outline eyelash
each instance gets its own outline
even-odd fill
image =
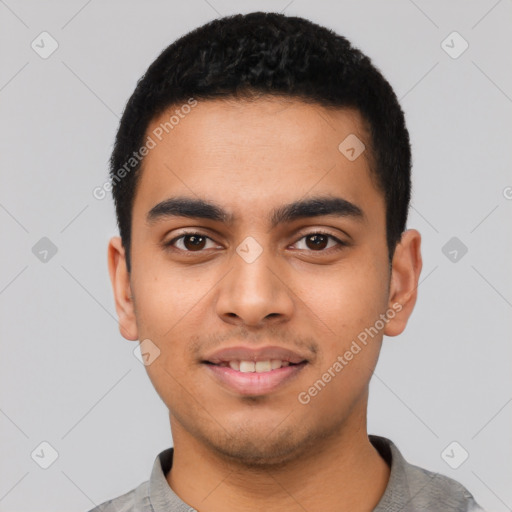
[[[322,230],[316,230],[311,232],[303,234],[300,237],[295,243],[309,236],[316,235],[323,235],[335,241],[338,245],[337,247],[333,247],[316,251],[312,250],[307,250],[310,252],[322,254],[330,253],[332,251],[338,251],[350,245],[331,234]],[[194,251],[179,249],[172,245],[179,240],[188,236],[196,236],[212,240],[210,237],[202,233],[194,231],[189,232],[184,232],[179,236],[164,244],[165,248],[167,249],[179,251],[185,254],[189,255],[199,254],[205,251],[205,249]]]

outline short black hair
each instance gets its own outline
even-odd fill
[[[130,248],[133,204],[143,159],[133,157],[144,144],[148,125],[171,106],[190,103],[191,98],[195,100],[238,99],[266,95],[295,98],[329,108],[354,108],[359,112],[370,136],[369,143],[372,177],[384,195],[386,207],[386,236],[390,262],[406,225],[411,191],[411,149],[403,112],[391,86],[369,58],[342,36],[327,28],[300,17],[293,17],[271,12],[255,12],[244,15],[238,14],[216,19],[187,33],[162,51],[140,79],[123,112],[110,161],[110,176],[119,230],[126,256],[127,268],[130,273]]]

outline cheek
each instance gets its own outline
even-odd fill
[[[137,276],[134,286],[134,294],[137,300],[137,319],[139,331],[146,338],[161,338],[176,337],[177,333],[183,333],[183,328],[192,321],[205,294],[205,285],[200,279],[185,271],[172,270],[168,266],[153,264],[149,268],[133,269]]]
[[[323,333],[317,333],[321,346],[318,356],[318,363],[308,382],[309,387],[302,390],[311,401],[311,405],[323,414],[335,417],[339,419],[354,407],[365,394],[379,355],[382,338],[382,330],[375,332],[372,328],[385,310],[386,304],[386,283],[377,267],[366,266],[362,269],[355,265],[350,271],[331,276],[324,291],[309,294],[306,304],[321,321],[317,323]],[[336,404],[337,413],[333,414],[333,404]]]
[[[385,264],[372,258],[371,254],[365,259],[362,255],[324,278],[315,280],[315,287],[310,287],[304,302],[320,321],[316,323],[322,332],[317,333],[321,346],[318,363],[311,385],[318,379],[330,382],[315,400],[319,408],[325,408],[327,413],[333,402],[349,407],[355,396],[361,396],[365,391],[378,358],[382,337],[382,330],[375,331],[375,324],[387,307],[387,286]]]
[[[149,339],[157,346],[160,352],[154,362],[146,367],[148,374],[160,396],[167,395],[178,396],[181,392],[181,387],[195,369],[195,362],[191,358],[188,341],[200,332],[200,327],[205,319],[205,302],[208,298],[207,293],[215,282],[197,277],[198,272],[193,272],[171,270],[168,265],[153,264],[145,267],[141,265],[133,268],[133,291],[136,298],[136,319],[140,340]]]
[[[384,267],[369,259],[366,265],[359,261],[349,262],[323,275],[318,274],[307,285],[303,282],[298,290],[301,298],[307,306],[322,322],[325,326],[342,339],[349,335],[354,335],[360,330],[373,324],[386,307],[387,303],[387,281]]]

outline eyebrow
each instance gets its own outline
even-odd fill
[[[346,218],[351,218],[362,221],[366,218],[362,208],[340,197],[326,196],[321,196],[299,200],[278,207],[273,210],[269,216],[271,229],[282,223],[290,223],[296,220],[324,216],[332,216]],[[203,219],[231,224],[238,220],[236,216],[213,202],[200,199],[185,197],[175,197],[164,200],[152,207],[146,218],[148,224],[152,225],[159,221],[174,217],[185,217],[195,219]]]

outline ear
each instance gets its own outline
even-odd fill
[[[396,312],[395,316],[389,319],[384,330],[384,334],[388,336],[396,336],[402,333],[413,310],[417,297],[417,291],[419,278],[422,267],[422,260],[420,248],[421,242],[421,235],[417,230],[411,229],[405,231],[396,247],[392,262],[391,278],[389,295],[388,308]]]
[[[122,336],[126,339],[132,341],[138,340],[138,332],[135,317],[135,312],[134,303],[131,291],[130,276],[127,270],[125,255],[125,251],[120,237],[112,237],[109,243],[108,250],[108,267],[115,300],[116,309],[119,319],[119,329]]]

